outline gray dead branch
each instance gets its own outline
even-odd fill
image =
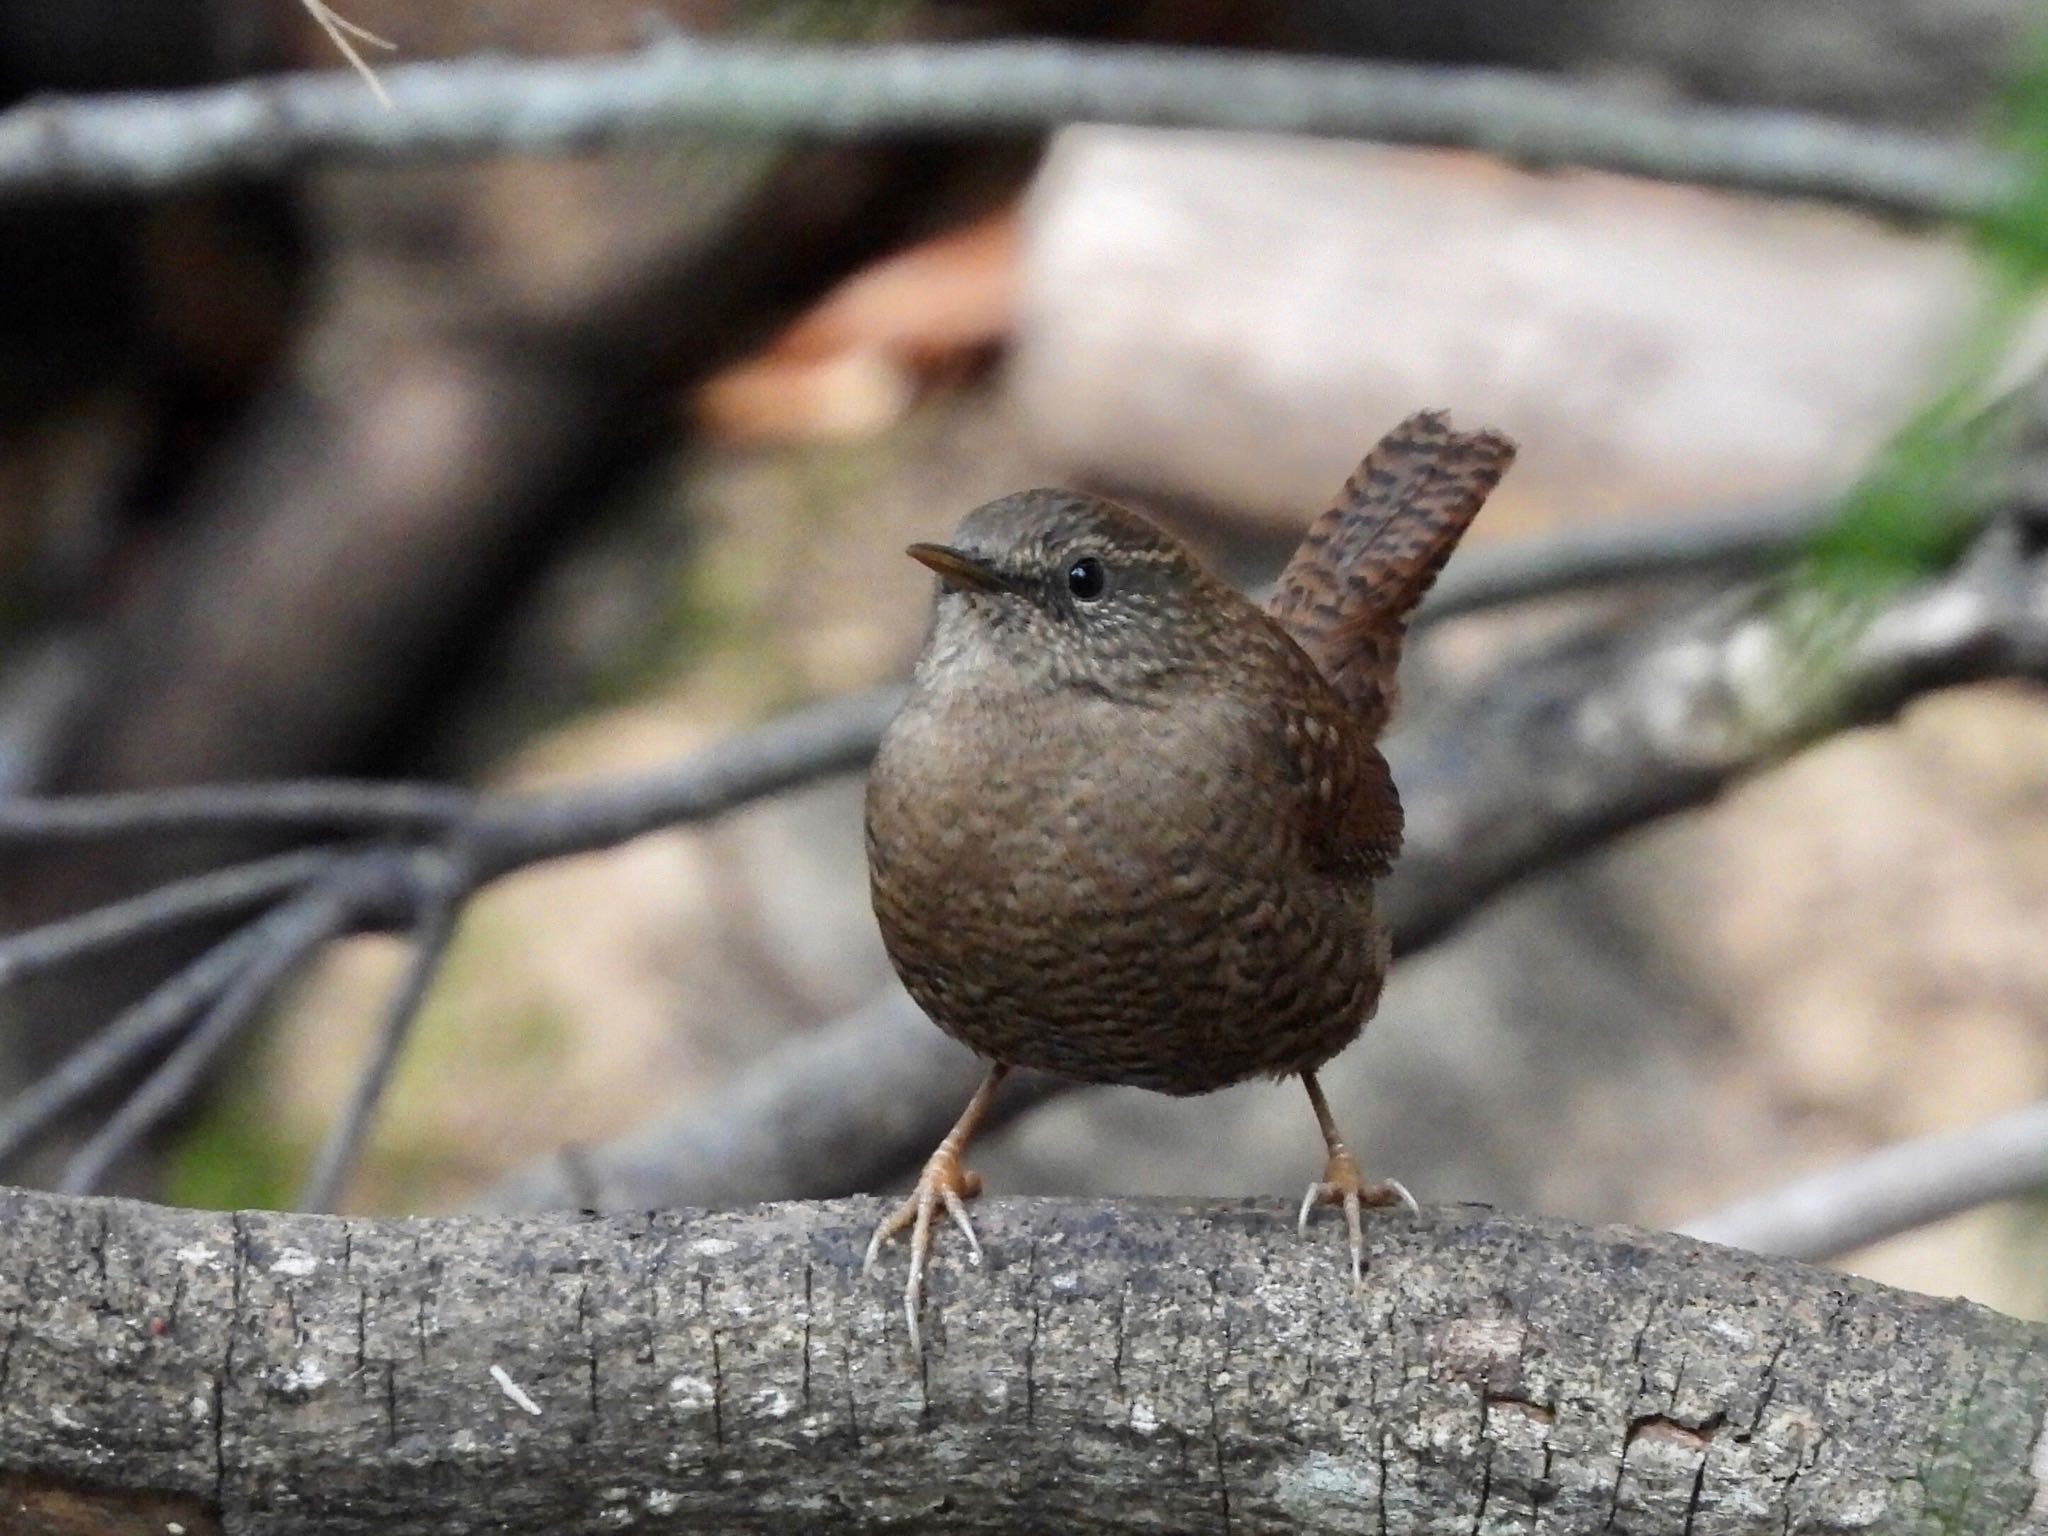
[[[1977,216],[1993,209],[2018,181],[2011,165],[1968,143],[1788,111],[1654,104],[1521,71],[1330,60],[1244,52],[1033,42],[833,48],[711,42],[676,35],[628,56],[538,61],[491,57],[380,68],[388,106],[347,71],[254,80],[186,92],[32,102],[0,115],[0,196],[150,191],[290,171],[315,163],[393,164],[474,155],[584,153],[698,132],[833,140],[924,135],[1015,136],[1080,121],[1324,135],[1473,148],[1529,165],[1579,165],[1785,196],[1819,197],[1898,216],[1940,219]]]
[[[2048,1327],[1672,1236],[1444,1209],[1373,1224],[1367,1286],[1353,1294],[1331,1229],[1297,1238],[1278,1204],[991,1202],[980,1211],[986,1268],[938,1264],[922,1359],[908,1356],[894,1282],[858,1270],[876,1200],[608,1220],[369,1220],[208,1212],[0,1191],[1,1487],[19,1510],[109,1530],[138,1511],[191,1532],[359,1533],[873,1530],[1573,1532],[2039,1532],[2046,1529],[2040,1439],[2048,1397]]]

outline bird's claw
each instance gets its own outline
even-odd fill
[[[1306,1233],[1310,1215],[1318,1204],[1341,1205],[1348,1230],[1349,1248],[1355,1288],[1363,1285],[1364,1247],[1363,1208],[1368,1207],[1402,1206],[1419,1215],[1419,1206],[1410,1192],[1396,1180],[1366,1182],[1355,1159],[1345,1150],[1332,1150],[1321,1180],[1310,1185],[1301,1204],[1297,1225],[1298,1232]]]
[[[978,1174],[961,1166],[957,1153],[942,1145],[926,1162],[913,1193],[876,1227],[865,1254],[863,1274],[872,1276],[884,1243],[907,1228],[911,1231],[910,1268],[905,1290],[905,1314],[912,1351],[921,1351],[920,1313],[924,1278],[929,1265],[932,1223],[938,1210],[944,1209],[968,1244],[970,1264],[980,1266],[983,1254],[964,1202],[980,1195],[983,1182]]]

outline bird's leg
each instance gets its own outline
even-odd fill
[[[1299,1209],[1298,1230],[1305,1232],[1311,1211],[1319,1204],[1337,1204],[1343,1208],[1349,1232],[1349,1245],[1355,1285],[1362,1284],[1364,1248],[1362,1208],[1399,1205],[1416,1212],[1420,1210],[1407,1188],[1394,1181],[1367,1182],[1339,1132],[1325,1096],[1313,1071],[1301,1074],[1329,1153],[1321,1180],[1310,1186]]]
[[[960,1158],[990,1106],[1010,1068],[1001,1063],[993,1064],[951,1130],[927,1160],[911,1195],[876,1228],[866,1252],[863,1273],[871,1275],[884,1242],[907,1228],[911,1229],[910,1269],[904,1296],[911,1349],[922,1350],[919,1317],[924,1276],[929,1262],[931,1228],[935,1214],[942,1206],[963,1234],[973,1264],[981,1263],[981,1249],[964,1204],[981,1193],[981,1176],[963,1167]]]

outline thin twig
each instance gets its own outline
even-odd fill
[[[333,1210],[405,1040],[422,1007],[455,930],[468,884],[452,875],[422,912],[413,932],[413,953],[386,1010],[380,1030],[348,1099],[318,1155],[301,1192],[298,1208],[312,1213]]]
[[[1464,549],[1426,598],[1415,619],[1418,627],[1512,604],[1581,593],[1600,587],[1703,573],[1759,568],[1792,555],[1833,519],[1839,509],[1825,502],[1745,509],[1709,518],[1573,530],[1567,534]]]
[[[30,973],[170,927],[232,912],[276,898],[334,870],[345,856],[338,850],[317,848],[296,851],[204,872],[79,915],[0,937],[0,987]]]
[[[461,848],[462,883],[456,901],[476,884],[553,857],[605,848],[652,829],[703,820],[755,799],[866,763],[902,695],[893,687],[815,705],[707,750],[661,773],[581,790],[481,800],[459,791],[420,786],[305,783],[160,791],[68,801],[0,801],[0,840],[97,836],[165,829],[325,824],[339,819],[396,838],[417,834],[429,840],[428,857],[436,844]],[[275,930],[303,908],[289,903],[166,983],[0,1113],[0,1162],[54,1121],[55,1117],[139,1059],[221,989],[251,952],[270,953],[282,942]],[[349,921],[418,922],[432,881],[420,877],[416,862],[396,897],[399,907],[365,898],[350,904]],[[335,872],[312,894],[350,879],[350,869],[389,875],[388,850],[370,850]],[[180,1072],[150,1090],[153,1118],[167,1111],[166,1092],[190,1089],[197,1076]],[[374,1058],[356,1092],[376,1097]]]
[[[871,759],[882,732],[901,705],[904,689],[891,685],[809,706],[700,752],[674,767],[607,784],[506,796],[478,804],[464,836],[476,860],[479,882],[552,858],[611,847],[654,830],[707,820],[751,801],[838,773],[860,770]]]
[[[387,111],[396,111],[395,105],[375,71],[362,57],[351,39],[356,39],[388,51],[396,51],[397,44],[342,17],[322,0],[302,0],[304,6],[359,75]]]
[[[841,139],[934,134],[1016,136],[1081,122],[1272,131],[1472,148],[1533,165],[1579,165],[1786,196],[1817,197],[1914,218],[1976,217],[1999,205],[2019,182],[2014,166],[1972,145],[1790,112],[1647,104],[1535,73],[1295,57],[1243,52],[1041,42],[830,47],[673,39],[624,57],[535,61],[495,58],[395,66],[384,76],[396,113],[365,100],[355,81],[308,74],[181,92],[35,101],[0,115],[0,194],[153,190],[286,171],[317,161],[392,163],[462,155],[572,153],[704,132]]]
[[[203,1021],[178,1045],[67,1164],[57,1186],[61,1192],[76,1194],[90,1193],[113,1163],[192,1092],[213,1060],[251,1024],[275,989],[321,944],[345,930],[353,916],[358,890],[346,880],[331,881],[282,907],[261,925],[262,939],[243,970],[213,1004]]]
[[[133,1004],[0,1111],[0,1168],[57,1119],[61,1114],[107,1084],[184,1025],[185,1021],[227,987],[263,946],[268,930],[260,923],[223,940]]]
[[[291,782],[195,786],[53,799],[0,798],[0,844],[228,829],[371,830],[384,835],[434,834],[458,822],[475,802],[471,794],[442,785],[348,781],[297,780]]]
[[[482,849],[485,879],[560,854],[598,850],[659,827],[707,819],[748,801],[864,764],[903,693],[893,685],[800,709],[666,769],[601,786],[482,799],[465,791],[441,785],[310,780],[248,785],[205,786],[66,798],[0,798],[0,845],[200,830],[286,828],[357,831],[392,838],[432,838],[463,831]]]
[[[1677,1230],[1710,1241],[1781,1256],[1818,1262],[1990,1203],[2048,1191],[2048,1103],[2037,1103],[1975,1127],[1930,1135],[1888,1147],[1852,1162],[1795,1181],[1689,1222]]]

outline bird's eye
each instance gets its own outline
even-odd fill
[[[1101,561],[1092,556],[1084,556],[1073,561],[1066,571],[1066,583],[1071,594],[1080,601],[1091,602],[1100,597],[1105,589],[1106,574]]]

